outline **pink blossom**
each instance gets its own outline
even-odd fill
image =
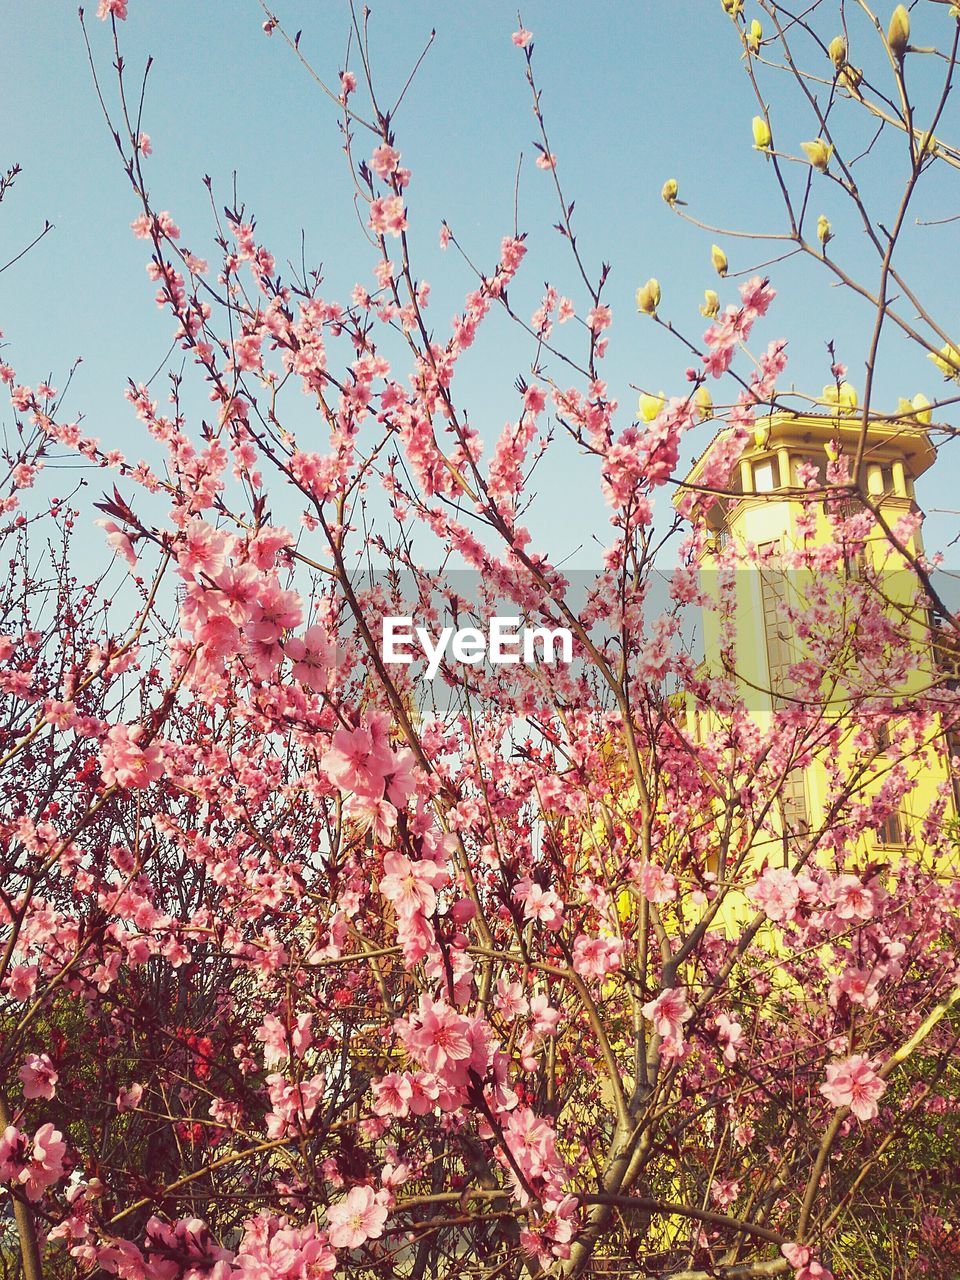
[[[164,771],[163,759],[159,745],[155,742],[142,748],[138,745],[144,733],[143,726],[114,725],[108,732],[100,750],[100,760],[101,774],[105,785],[126,788],[142,788],[148,786],[162,776]]]
[[[407,1046],[431,1072],[442,1073],[448,1063],[463,1062],[471,1057],[473,1049],[469,1033],[470,1024],[469,1019],[459,1014],[442,1000],[433,1000],[424,995],[420,997],[419,1015],[417,1021],[407,1034]]]
[[[667,988],[653,1000],[644,1005],[641,1011],[644,1017],[652,1023],[657,1034],[664,1040],[676,1043],[681,1041],[683,1024],[693,1017],[693,1011],[688,1004],[685,990],[681,988]]]
[[[377,147],[371,157],[371,166],[379,177],[386,179],[397,170],[401,154],[391,146],[385,143]]]
[[[113,522],[105,520],[98,520],[93,522],[100,527],[104,528],[107,534],[107,542],[115,554],[120,554],[132,567],[137,565],[137,557],[129,534]]]
[[[665,871],[659,864],[651,862],[642,865],[637,874],[638,887],[645,898],[651,903],[662,904],[675,900],[678,886],[676,878],[673,874]]]
[[[826,1081],[819,1086],[819,1090],[831,1105],[838,1108],[848,1107],[860,1121],[874,1120],[878,1114],[878,1101],[886,1089],[886,1082],[878,1075],[872,1062],[865,1055],[857,1053],[828,1065]]]
[[[514,45],[520,48],[527,48],[533,37],[533,33],[529,30],[522,27],[512,34],[512,41]]]
[[[599,937],[592,938],[581,934],[575,939],[573,949],[573,970],[582,977],[600,979],[620,967],[623,944],[619,939]]]
[[[407,227],[406,211],[403,198],[400,194],[375,198],[371,203],[369,225],[375,233],[382,236],[388,234],[398,237]]]
[[[55,1097],[58,1074],[47,1054],[28,1054],[23,1065],[18,1072],[24,1087],[23,1091],[25,1099],[41,1098],[49,1100]]]
[[[604,305],[597,305],[589,310],[585,319],[586,325],[595,333],[599,333],[610,326],[612,319],[611,307]]]
[[[377,1239],[382,1235],[388,1212],[386,1206],[379,1200],[370,1186],[354,1186],[344,1199],[330,1206],[327,1211],[327,1228],[330,1244],[336,1249],[357,1249],[369,1239]]]
[[[412,861],[403,855],[390,852],[384,856],[384,875],[379,884],[380,892],[391,901],[400,915],[410,915],[420,912],[428,918],[436,909],[436,891],[449,881],[449,875],[443,867],[429,859]]]
[[[119,20],[124,20],[127,18],[128,0],[99,0],[97,15],[100,20],[105,20],[109,17],[113,16]]]
[[[832,1273],[813,1258],[811,1249],[807,1246],[794,1243],[787,1243],[781,1246],[781,1253],[795,1270],[795,1280],[833,1280]]]
[[[788,919],[798,906],[800,898],[800,889],[796,878],[789,868],[781,867],[777,868],[767,867],[757,881],[746,890],[746,896],[773,921],[778,922]]]
[[[553,889],[545,889],[526,876],[518,882],[513,891],[513,898],[523,906],[525,919],[542,922],[546,928],[554,931],[560,929],[563,923],[562,901]]]
[[[409,1113],[414,1091],[410,1078],[404,1073],[392,1072],[372,1085],[374,1096],[373,1111],[379,1116],[405,1117]]]
[[[836,915],[843,920],[868,920],[876,913],[876,903],[873,891],[863,884],[860,878],[852,874],[845,874],[838,877],[832,887],[832,899]]]

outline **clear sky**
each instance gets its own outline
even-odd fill
[[[624,408],[621,426],[635,409],[635,386],[681,394],[687,357],[678,343],[634,311],[633,291],[652,274],[663,283],[662,315],[698,339],[705,325],[696,311],[706,286],[734,298],[734,284],[719,285],[710,265],[711,236],[677,220],[659,197],[663,180],[675,175],[692,211],[716,225],[783,230],[783,215],[770,166],[750,146],[755,101],[741,66],[739,45],[718,0],[618,3],[541,0],[523,6],[523,21],[535,34],[535,63],[552,143],[588,265],[609,261],[615,328],[604,372]],[[74,358],[83,356],[67,406],[84,413],[87,431],[140,457],[139,427],[122,397],[125,381],[148,379],[169,350],[171,323],[155,309],[144,247],[128,230],[137,209],[97,104],[74,4],[67,0],[5,5],[0,100],[3,168],[18,161],[25,170],[0,211],[0,263],[13,256],[48,217],[57,227],[22,263],[0,275],[0,321],[18,376],[32,383],[49,374],[60,387]],[[230,199],[234,170],[240,196],[257,216],[259,237],[281,260],[298,257],[302,227],[308,261],[325,264],[324,296],[346,300],[356,278],[372,284],[370,256],[355,217],[335,106],[322,96],[278,36],[265,38],[257,0],[133,0],[120,33],[131,76],[153,55],[144,121],[156,151],[148,163],[154,204],[172,212],[193,252],[216,259],[204,174],[212,177],[219,207]],[[371,19],[375,72],[395,97],[433,26],[438,36],[396,120],[399,147],[413,174],[409,197],[417,273],[433,282],[432,318],[441,335],[472,281],[466,268],[436,243],[443,217],[478,263],[494,264],[501,236],[512,229],[516,159],[524,152],[519,218],[531,247],[514,300],[529,317],[547,278],[586,310],[567,249],[554,230],[556,207],[548,176],[533,167],[535,130],[522,55],[511,43],[517,8],[497,0],[455,5],[416,0],[381,0]],[[824,340],[833,338],[858,387],[870,326],[869,309],[839,293],[808,260],[770,268],[780,296],[756,339],[789,339],[788,382],[815,394],[828,379]],[[607,537],[593,469],[565,443],[538,477],[537,531],[556,560],[570,554],[582,566],[598,562],[592,532]],[[530,354],[511,325],[498,315],[464,361],[459,386],[473,420],[490,442],[517,408],[514,378],[529,371]],[[958,253],[956,226],[912,230],[902,260],[947,326],[955,324]],[[275,11],[289,30],[303,29],[303,50],[332,83],[342,65],[350,16],[342,0],[277,0]],[[933,367],[892,333],[884,346],[877,404],[893,409],[897,395],[937,394],[943,384]],[[811,207],[835,219],[836,249],[858,267],[868,263],[863,238],[824,179]],[[928,511],[956,507],[953,459],[947,453],[918,493]],[[793,150],[814,133],[794,103],[774,99],[775,128]],[[883,205],[897,162],[890,151],[860,179]],[[109,26],[97,22],[91,0],[87,19],[100,69],[111,89]],[[761,248],[720,237],[734,272],[764,259]],[[924,217],[944,217],[956,207],[952,189],[935,183],[923,204]],[[953,518],[931,515],[927,547],[944,546],[953,533]],[[704,447],[709,427],[689,439],[688,455]]]

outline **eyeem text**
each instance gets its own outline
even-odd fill
[[[412,617],[387,616],[382,623],[382,654],[384,662],[392,664],[409,664],[420,657],[426,660],[426,676],[434,679],[447,653],[453,662],[474,665],[487,661],[492,665],[549,663],[571,663],[573,656],[572,634],[568,628],[523,627],[519,617],[492,616],[485,631],[473,627],[459,628],[448,626],[436,634],[421,626],[414,626]]]

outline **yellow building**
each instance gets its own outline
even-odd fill
[[[821,575],[784,568],[794,551],[835,541],[825,509],[827,461],[841,453],[855,460],[861,436],[860,417],[779,413],[761,421],[722,493],[704,486],[712,453],[730,430],[720,431],[691,469],[674,502],[699,489],[694,517],[710,535],[699,565],[703,592],[718,601],[722,571],[736,569],[731,607],[704,611],[702,640],[707,668],[731,670],[746,705],[764,729],[795,700],[788,669],[810,652],[809,643],[798,638],[793,610],[802,611],[806,596],[825,589]],[[829,770],[847,756],[863,774],[863,798],[876,794],[897,760],[903,757],[914,787],[856,852],[867,854],[874,849],[911,850],[914,857],[923,857],[922,824],[941,795],[948,793],[942,821],[956,820],[959,800],[947,747],[953,744],[942,723],[923,743],[906,742],[896,716],[913,694],[944,681],[943,663],[936,660],[928,613],[914,604],[915,578],[882,528],[873,527],[863,550],[856,549],[829,572],[834,581],[834,610],[823,625],[836,630],[838,641],[855,636],[861,604],[851,582],[880,583],[904,645],[909,645],[917,661],[897,687],[877,691],[888,698],[888,714],[872,717],[882,721],[873,751],[865,750],[857,721],[864,705],[856,690],[856,645],[838,659],[836,684],[824,686],[826,713],[844,726],[839,756],[834,745],[830,760],[816,759],[788,773],[779,804],[779,834],[774,831],[769,843],[784,845],[829,821],[825,813]],[[915,418],[871,420],[865,438],[858,481],[890,529],[915,511],[914,484],[937,456],[923,424]],[[844,517],[864,508],[857,495],[835,493],[829,499]],[[922,550],[918,529],[900,540],[910,554]],[[823,491],[812,493],[802,485],[814,468]],[[700,709],[700,732],[710,730],[710,712]]]

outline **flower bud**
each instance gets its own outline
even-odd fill
[[[833,153],[833,145],[827,145],[821,138],[813,141],[800,143],[802,148],[812,166],[821,172],[826,172]]]
[[[923,425],[930,425],[932,418],[932,408],[931,403],[923,393],[917,393],[912,399],[912,406],[917,422]]]
[[[825,215],[821,214],[818,218],[817,225],[817,235],[818,239],[822,245],[826,245],[833,236],[831,224]]]
[[[650,278],[645,285],[636,290],[636,303],[639,313],[655,316],[661,297],[660,283],[654,278]]]
[[[771,130],[764,117],[756,115],[753,119],[753,127],[754,148],[760,150],[767,150],[771,147],[772,139]]]
[[[899,4],[892,14],[887,34],[887,41],[891,50],[898,59],[902,60],[905,54],[910,35],[910,19],[907,10],[903,4]]]
[[[932,407],[929,401],[921,392],[910,399],[902,398],[898,399],[897,415],[902,418],[913,418],[918,424],[929,425],[932,417]]]
[[[747,47],[751,53],[758,54],[762,38],[762,26],[755,18],[751,23],[750,27],[745,33],[745,40]]]
[[[676,179],[670,178],[664,183],[661,193],[663,200],[669,204],[673,204],[676,200],[678,196],[678,183]]]
[[[828,54],[835,67],[839,70],[844,64],[847,58],[847,46],[845,38],[841,35],[837,35],[830,43],[828,47]]]
[[[856,389],[848,382],[844,380],[838,384],[830,384],[824,387],[822,397],[825,404],[835,406],[843,413],[851,413],[856,410],[858,402],[858,395]]]
[[[928,358],[949,378],[960,381],[960,349],[948,342],[938,353],[930,353]]]
[[[699,418],[703,421],[713,417],[714,404],[710,393],[706,386],[701,385],[695,393],[694,400]]]
[[[853,97],[859,97],[859,87],[863,77],[862,71],[848,63],[842,67],[839,76],[839,81],[849,92]]]
[[[665,393],[662,391],[656,395],[644,392],[639,396],[639,414],[644,422],[652,422],[661,412],[666,402]]]
[[[707,289],[704,293],[704,303],[700,308],[701,315],[708,318],[715,318],[719,315],[720,304],[719,295],[713,290]]]
[[[742,14],[744,0],[721,0],[722,7],[728,15],[735,19]]]
[[[718,246],[714,244],[711,250],[711,257],[714,268],[721,278],[726,276],[728,269],[728,260],[724,251]]]

